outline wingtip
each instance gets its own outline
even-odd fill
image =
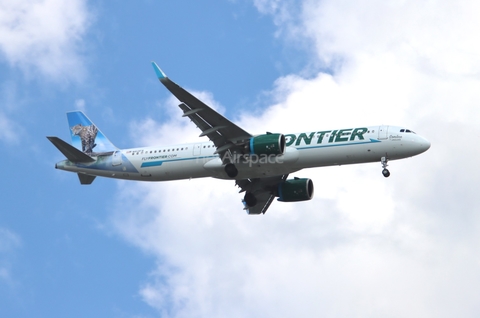
[[[154,61],[151,62],[156,74],[159,79],[167,78],[166,74],[162,71]]]

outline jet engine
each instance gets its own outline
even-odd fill
[[[261,155],[280,155],[284,153],[286,144],[285,140],[285,136],[283,134],[273,133],[266,133],[268,134],[256,136],[251,138],[249,144],[249,150],[250,154]]]
[[[278,201],[288,202],[303,201],[310,200],[313,196],[314,190],[313,181],[308,178],[296,178],[282,182],[278,186]]]

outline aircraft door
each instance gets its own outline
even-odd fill
[[[194,144],[193,147],[193,155],[196,156],[201,154],[201,146],[202,148],[201,144]]]
[[[112,166],[117,166],[122,164],[122,156],[121,151],[115,151],[112,156]]]
[[[384,125],[380,126],[379,125],[378,134],[378,139],[382,140],[383,139],[387,139],[388,133],[388,126],[382,126]]]

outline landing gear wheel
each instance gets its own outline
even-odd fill
[[[256,205],[257,204],[257,200],[253,193],[249,192],[247,192],[244,197],[244,200],[246,204],[250,207],[252,207]]]
[[[382,173],[385,178],[386,176],[386,178],[390,176],[390,173],[388,169],[383,169]]]
[[[234,164],[230,163],[228,163],[224,168],[226,173],[230,178],[234,178],[238,175],[238,171]]]

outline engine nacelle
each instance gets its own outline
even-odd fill
[[[284,153],[286,144],[285,139],[285,135],[276,133],[275,134],[271,133],[266,134],[253,137],[250,140],[249,146],[249,150],[250,154],[259,155],[280,155]]]
[[[282,182],[278,185],[278,201],[289,202],[304,201],[312,199],[314,191],[313,181],[308,178],[297,178],[289,180]]]

